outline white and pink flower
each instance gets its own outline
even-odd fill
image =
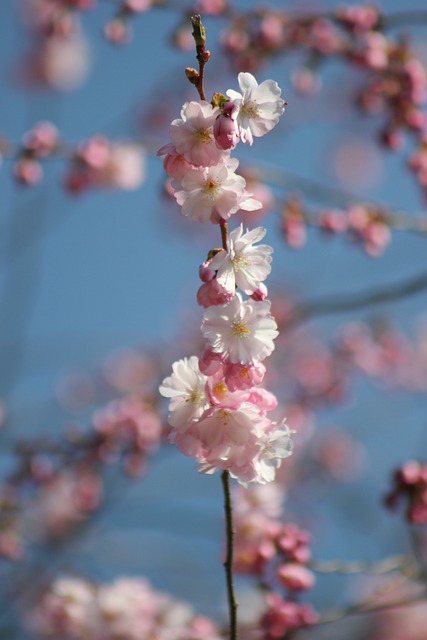
[[[187,162],[193,165],[206,167],[215,165],[223,161],[229,157],[229,153],[219,148],[216,143],[213,130],[216,119],[220,114],[220,109],[217,107],[213,107],[208,103],[204,101],[200,102],[192,101],[184,104],[181,111],[181,117],[172,121],[170,128],[170,138],[178,154],[182,155]]]
[[[161,394],[165,397],[170,398],[169,409],[169,423],[176,428],[183,431],[187,430],[191,426],[193,422],[199,419],[204,412],[209,406],[208,397],[206,391],[206,385],[207,377],[199,371],[197,356],[192,356],[178,361],[173,364],[173,372],[171,376],[164,379],[159,389]]]
[[[261,361],[272,353],[274,346],[274,339],[278,336],[277,325],[270,313],[270,302],[243,301],[239,293],[227,305],[211,307],[205,311],[201,329],[204,336],[212,348],[214,352],[220,353],[232,363],[251,364]]]
[[[262,226],[243,233],[243,223],[229,234],[227,251],[219,251],[210,262],[209,268],[217,272],[216,279],[220,285],[229,291],[235,291],[236,286],[249,295],[260,289],[261,284],[271,272],[271,259],[272,248],[267,245],[253,246],[265,237],[266,231]]]
[[[253,75],[247,72],[238,74],[239,87],[242,93],[229,89],[226,93],[233,103],[237,105],[239,109],[236,118],[241,140],[252,145],[253,141],[253,137],[262,137],[277,125],[280,117],[284,111],[285,102],[281,98],[281,89],[275,81],[271,80],[266,80],[259,85]]]
[[[252,211],[261,208],[261,203],[250,196],[245,190],[246,182],[244,178],[235,173],[239,163],[237,159],[230,159],[226,162],[203,168],[194,168],[187,171],[181,181],[173,180],[173,185],[176,190],[174,195],[177,201],[182,207],[182,212],[184,216],[197,221],[218,223],[221,219],[225,220],[240,209],[248,211]]]

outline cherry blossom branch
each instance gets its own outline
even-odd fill
[[[226,520],[226,558],[224,562],[224,566],[226,574],[227,589],[229,609],[230,633],[230,640],[237,640],[237,609],[238,605],[235,594],[233,575],[233,542],[234,534],[232,518],[232,509],[230,485],[230,476],[229,472],[225,470],[221,474],[224,496],[224,505]]]
[[[336,573],[345,574],[364,573],[380,575],[386,573],[398,570],[405,574],[409,573],[413,576],[414,566],[413,559],[406,555],[394,555],[375,563],[371,563],[364,561],[345,562],[338,560],[324,562],[314,561],[309,562],[308,565],[313,571],[320,573]]]
[[[191,83],[194,84],[199,94],[201,100],[206,101],[206,97],[204,89],[204,68],[210,57],[210,52],[205,49],[206,37],[206,31],[202,23],[200,15],[196,15],[190,19],[193,27],[192,34],[196,44],[196,55],[199,65],[199,69],[198,73],[195,69],[189,68],[186,69],[186,74]]]
[[[332,611],[329,613],[322,616],[317,623],[312,624],[311,626],[315,626],[335,622],[353,615],[360,614],[367,614],[389,609],[404,607],[410,605],[419,603],[427,600],[427,593],[423,593],[411,597],[398,599],[381,603],[374,605],[370,605],[368,601],[362,601],[360,602],[338,611]]]
[[[224,506],[226,525],[226,558],[224,562],[224,567],[226,576],[227,594],[229,609],[229,628],[230,640],[237,640],[237,602],[235,594],[233,576],[233,541],[234,533],[233,528],[232,507],[230,483],[230,474],[228,470],[224,470],[221,474],[224,498]],[[195,86],[202,101],[206,101],[204,86],[204,67],[210,56],[210,52],[205,50],[206,38],[206,33],[199,14],[191,18],[193,29],[192,34],[196,44],[197,59],[199,63],[199,72],[190,68],[186,68],[186,74],[188,78]],[[228,248],[228,222],[221,218],[219,223],[221,236],[222,246],[226,252]]]
[[[389,601],[382,601],[372,604],[373,599],[378,597],[382,598],[386,594],[402,585],[412,578],[419,579],[419,569],[412,562],[412,566],[408,565],[405,571],[399,572],[397,576],[379,587],[376,591],[367,598],[346,607],[340,610],[328,612],[322,615],[316,624],[323,624],[340,620],[354,614],[369,613],[386,609],[390,609],[416,603],[427,599],[427,593],[425,589],[420,593],[407,597],[399,598]]]
[[[387,302],[391,302],[419,293],[427,288],[427,272],[424,271],[416,276],[399,283],[374,289],[365,293],[336,294],[320,298],[297,305],[289,321],[288,327],[313,317],[329,314],[352,311]]]
[[[270,184],[280,187],[299,189],[304,193],[318,202],[328,206],[344,207],[361,201],[360,196],[343,189],[333,187],[299,175],[279,167],[263,163],[262,167],[256,167],[259,178]],[[377,202],[370,198],[363,198],[363,203],[383,211],[388,225],[394,229],[405,230],[423,233],[427,233],[427,217],[425,211],[413,214],[397,209],[396,210],[384,203]],[[303,214],[305,223],[311,226],[320,226],[318,216],[304,208]]]
[[[230,476],[229,472],[225,470],[221,475],[224,497],[224,507],[226,523],[226,558],[224,562],[224,567],[226,575],[227,592],[229,609],[230,640],[236,640],[237,636],[237,610],[238,604],[235,593],[233,574],[233,544],[234,536],[232,506],[230,484]],[[221,220],[220,225],[222,247],[227,251],[228,237],[228,222],[225,220]]]
[[[382,16],[381,21],[381,25],[384,29],[393,28],[404,25],[414,25],[427,24],[427,11],[423,10],[409,10],[397,12],[388,16]]]

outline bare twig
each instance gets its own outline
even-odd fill
[[[313,317],[356,310],[388,302],[392,302],[419,293],[427,288],[427,271],[424,272],[404,281],[385,286],[379,287],[366,292],[358,293],[340,293],[322,297],[316,300],[304,302],[299,305],[297,305],[287,325],[289,327]]]
[[[313,561],[309,563],[310,568],[319,573],[337,573],[344,574],[365,573],[379,575],[398,570],[405,574],[409,572],[412,577],[414,570],[414,564],[412,558],[406,555],[394,555],[375,563],[371,563],[364,561],[345,562],[338,560],[323,562]]]
[[[228,471],[224,470],[221,475],[224,494],[224,505],[226,520],[226,558],[224,562],[224,566],[226,574],[227,589],[229,608],[230,632],[230,640],[237,640],[237,610],[238,604],[235,596],[233,576],[233,541],[234,535],[232,519],[232,510],[230,484],[230,475]]]

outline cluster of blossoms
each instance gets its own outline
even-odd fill
[[[60,140],[57,128],[51,122],[40,122],[24,135],[14,167],[14,173],[17,180],[23,184],[28,185],[33,185],[38,183],[42,179],[43,171],[40,160],[53,154],[58,148]]]
[[[312,588],[315,581],[313,573],[306,566],[311,558],[309,543],[309,534],[293,524],[283,524],[280,520],[281,511],[280,502],[283,492],[280,487],[274,483],[264,486],[254,485],[244,489],[239,486],[235,494],[235,572],[253,576],[266,591],[266,607],[261,619],[260,626],[267,640],[282,638],[290,631],[316,622],[319,617],[309,604],[297,602],[299,594]]]
[[[100,135],[91,138],[80,144],[73,155],[72,162],[64,181],[65,187],[70,193],[77,194],[91,187],[114,188],[129,190],[138,188],[144,180],[145,174],[145,164],[143,152],[140,146],[128,143],[113,143],[104,136]]]
[[[26,25],[32,37],[32,44],[30,50],[22,62],[21,67],[21,80],[30,85],[40,85],[63,91],[71,90],[77,87],[86,77],[89,69],[90,61],[90,53],[89,44],[82,32],[79,17],[79,12],[94,8],[95,0],[23,0],[22,4]]]
[[[143,147],[139,144],[128,142],[113,142],[103,135],[96,135],[72,147],[61,140],[57,127],[49,122],[43,121],[38,123],[24,135],[20,144],[15,145],[4,139],[0,141],[0,147],[9,155],[15,155],[14,172],[15,179],[23,185],[30,186],[38,184],[43,178],[42,160],[56,156],[70,159],[63,181],[66,190],[75,195],[91,188],[111,188],[127,190],[137,189],[145,180],[145,155]]]
[[[300,198],[290,197],[285,201],[281,214],[281,229],[288,245],[293,248],[299,248],[305,245],[307,238],[307,225],[313,225],[318,227],[328,235],[335,235],[344,234],[351,241],[362,247],[367,254],[375,257],[381,255],[391,240],[391,221],[387,213],[375,206],[364,204],[358,204],[350,205],[345,211],[337,209],[327,209],[314,214],[305,209]]]
[[[80,79],[81,74],[85,69],[87,58],[84,52],[78,51],[80,45],[86,42],[83,36],[79,12],[87,11],[96,8],[97,0],[24,0],[23,4],[29,25],[35,37],[35,48],[29,61],[27,72],[31,74],[32,80],[43,81],[57,88],[72,88]],[[133,17],[150,9],[161,0],[118,0],[114,16],[104,24],[104,33],[107,39],[116,44],[126,44],[132,39],[131,21]],[[60,73],[61,69],[70,75],[61,81]],[[60,58],[59,64],[55,67],[55,52]]]
[[[104,28],[104,33],[107,39],[112,43],[120,45],[129,43],[132,38],[131,18],[139,14],[148,11],[153,5],[158,3],[160,0],[121,0],[118,5],[115,15],[112,19],[107,22]]]
[[[267,290],[263,282],[271,270],[271,247],[264,245],[255,246],[266,234],[261,227],[245,233],[242,225],[227,236],[222,249],[212,250],[200,268],[200,276],[203,283],[198,293],[198,301],[205,309],[201,330],[207,344],[200,360],[194,356],[174,363],[172,375],[163,381],[159,391],[170,400],[169,424],[173,427],[170,438],[184,453],[195,458],[203,472],[227,470],[242,483],[254,481],[264,483],[273,480],[282,458],[289,456],[292,449],[289,428],[283,423],[277,424],[267,416],[278,405],[275,396],[259,386],[265,375],[264,359],[274,350],[274,340],[278,334],[276,322],[270,313],[270,302],[266,300]],[[278,85],[270,79],[259,85],[250,73],[239,73],[239,83],[242,94],[229,89],[227,97],[214,95],[215,106],[203,101],[185,103],[180,118],[173,121],[170,130],[171,142],[158,152],[165,156],[164,167],[171,177],[176,199],[186,217],[200,221],[224,224],[238,209],[253,210],[261,206],[246,190],[246,181],[235,173],[239,162],[229,155],[240,139],[252,145],[254,137],[263,136],[277,124],[284,105]],[[247,300],[243,298],[243,293],[251,297]]]
[[[405,512],[407,520],[414,524],[427,524],[427,464],[414,460],[409,460],[397,470],[394,475],[394,485],[392,491],[386,496],[385,501],[386,505],[390,508],[396,508],[400,502],[404,502],[406,506]]]
[[[378,136],[379,142],[390,150],[402,149],[405,133],[412,134],[422,151],[427,122],[425,107],[427,96],[427,73],[424,65],[412,52],[406,37],[395,38],[387,33],[388,17],[380,14],[376,6],[355,4],[351,6],[339,6],[328,15],[318,15],[304,12],[296,14],[281,10],[261,8],[255,11],[234,12],[232,19],[227,20],[227,29],[222,35],[223,46],[237,68],[257,69],[261,64],[275,56],[297,49],[307,51],[307,64],[295,70],[292,76],[296,89],[306,93],[312,93],[320,87],[321,82],[315,71],[324,59],[340,57],[346,62],[363,69],[367,74],[364,84],[354,97],[355,103],[364,113],[376,116],[381,115],[383,120]],[[417,175],[421,186],[425,187],[425,175],[415,159],[409,164]]]
[[[183,215],[194,220],[217,223],[224,221],[239,210],[252,211],[260,209],[262,205],[247,192],[245,179],[236,173],[238,160],[230,157],[231,150],[235,148],[239,140],[252,145],[254,137],[263,136],[277,124],[282,113],[284,102],[280,97],[280,89],[275,81],[267,80],[259,85],[250,73],[240,73],[238,78],[241,91],[227,90],[227,96],[215,93],[213,105],[205,101],[191,101],[183,105],[180,118],[173,120],[170,129],[170,142],[159,150],[158,155],[164,156],[164,168],[171,178],[175,199],[182,208]]]
[[[424,392],[427,387],[427,368],[426,335],[422,330],[411,340],[396,328],[385,322],[367,324],[359,322],[354,322],[345,326],[340,333],[336,347],[337,356],[341,358],[351,367],[362,372],[371,378],[378,379],[392,387],[398,387],[417,392]]]
[[[147,470],[148,458],[160,444],[162,437],[162,424],[158,415],[150,405],[140,397],[130,396],[112,401],[103,408],[96,411],[92,419],[92,430],[83,432],[74,427],[63,441],[36,440],[18,445],[16,452],[19,462],[0,487],[0,555],[11,560],[19,560],[24,554],[24,538],[27,543],[62,539],[74,532],[79,525],[102,504],[103,490],[103,469],[106,464],[121,461],[126,473],[132,475],[139,474]]]
[[[122,578],[105,585],[95,585],[81,578],[67,576],[57,577],[28,616],[28,626],[42,637],[70,640],[135,640],[154,638],[158,640],[222,640],[215,624],[205,617],[196,616],[189,606],[163,593],[155,591],[147,581],[139,578]]]

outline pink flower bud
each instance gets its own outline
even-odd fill
[[[267,299],[268,295],[268,290],[265,284],[261,282],[259,288],[254,291],[250,296],[253,300],[258,301],[263,301]]]
[[[205,375],[210,376],[215,374],[222,369],[224,365],[222,355],[214,352],[210,347],[206,347],[202,355],[199,359],[199,368],[201,372]]]
[[[280,581],[287,587],[295,591],[308,590],[314,586],[315,578],[312,572],[305,567],[295,563],[287,563],[280,566],[277,572]]]
[[[112,43],[118,45],[123,45],[127,44],[131,41],[132,37],[132,32],[129,26],[128,22],[120,18],[115,18],[106,23],[104,27],[104,34],[107,39]]]
[[[41,181],[43,173],[42,168],[39,162],[33,158],[23,157],[17,160],[14,167],[14,174],[16,179],[21,183],[28,186],[33,186]]]
[[[421,478],[421,466],[419,462],[414,460],[410,460],[404,464],[398,472],[398,477],[400,481],[408,485],[412,485],[417,483]]]
[[[234,296],[234,292],[228,291],[218,283],[215,278],[207,282],[205,282],[199,289],[197,293],[197,300],[198,304],[206,308],[211,306],[227,304]]]
[[[54,150],[58,142],[59,137],[57,128],[49,122],[39,122],[32,130],[25,134],[23,141],[23,145],[26,150],[30,151],[37,156],[47,156]]]
[[[224,150],[234,149],[239,141],[239,133],[236,121],[237,109],[239,108],[229,100],[224,103],[222,112],[216,119],[214,124],[213,131],[217,147]]]
[[[215,271],[209,268],[210,261],[206,261],[200,265],[199,270],[199,276],[202,281],[206,283],[211,281],[215,276]]]
[[[261,363],[244,365],[237,363],[238,364],[228,363],[225,374],[226,383],[230,390],[233,391],[239,389],[248,389],[261,383],[264,377],[266,370],[265,366]]]

